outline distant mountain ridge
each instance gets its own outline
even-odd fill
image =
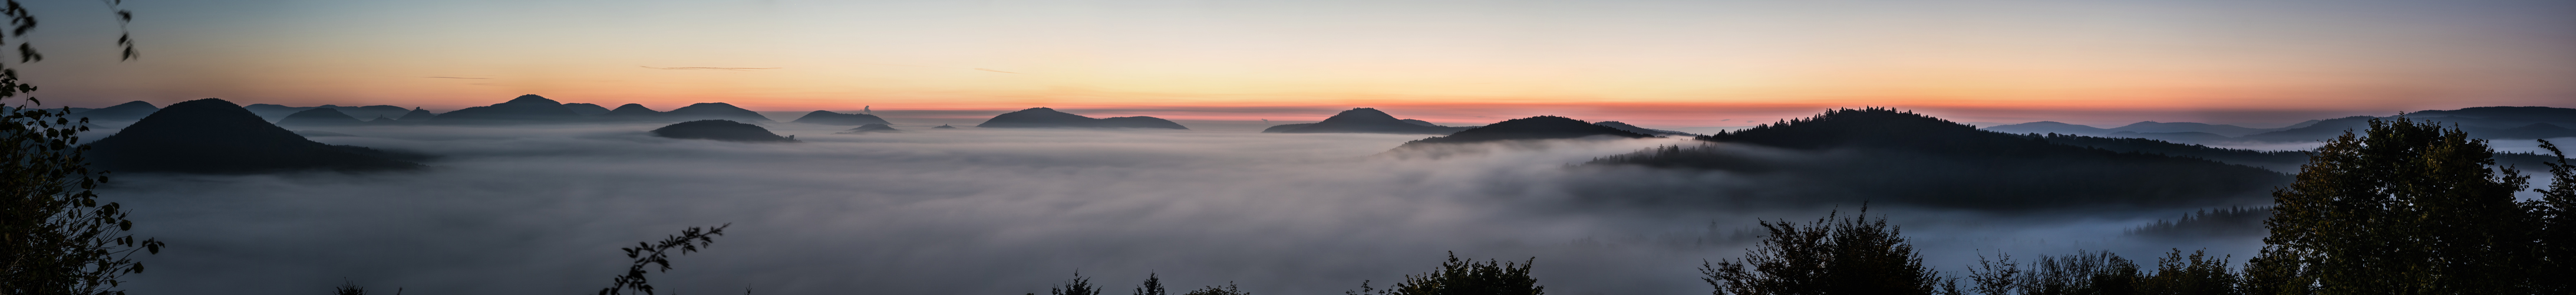
[[[582,122],[586,118],[559,102],[533,94],[519,96],[507,102],[486,106],[466,108],[439,114],[430,122],[434,124],[536,124]]]
[[[892,124],[879,117],[868,114],[862,114],[840,113],[822,110],[818,110],[809,113],[791,122],[800,123],[830,125],[842,125],[846,126],[874,124]]]
[[[1382,111],[1372,108],[1356,108],[1343,111],[1320,122],[1314,123],[1277,125],[1266,129],[1262,133],[1381,133],[1404,134],[1449,134],[1468,129],[1467,127],[1449,127],[1434,125],[1422,121],[1399,119]]]
[[[1527,118],[1508,120],[1457,132],[1444,136],[1440,136],[1407,142],[1396,149],[1414,148],[1432,145],[1488,142],[1516,140],[1566,139],[1600,136],[1616,138],[1647,138],[1652,136],[1594,124],[1570,118],[1555,116],[1536,116]]]
[[[74,112],[68,117],[77,118],[87,118],[93,121],[127,121],[138,120],[160,109],[149,103],[141,101],[132,101],[125,103],[107,107]]]
[[[1142,128],[1189,129],[1179,124],[1158,118],[1144,116],[1101,118],[1093,118],[1057,111],[1050,108],[1038,107],[998,115],[977,126],[988,128],[1068,127],[1117,128]]]
[[[2108,129],[2046,121],[1988,127],[1982,130],[2019,134],[2063,134],[2092,136],[2157,139],[2176,142],[2206,144],[2248,142],[2303,142],[2325,140],[2341,135],[2344,131],[2361,129],[2369,119],[2397,117],[2393,115],[2384,117],[2362,116],[2312,120],[2281,128],[2248,128],[2236,126],[2181,122],[2169,123],[2149,121]],[[2458,127],[2475,139],[2534,139],[2576,137],[2576,109],[2549,107],[2473,107],[2454,110],[2428,110],[2402,114],[2407,118]]]
[[[243,108],[225,100],[209,98],[172,104],[107,137],[91,143],[93,164],[112,171],[140,172],[219,173],[262,173],[307,170],[330,170],[347,172],[420,169],[425,167],[402,159],[417,159],[423,156],[390,152],[361,147],[329,145],[308,140],[292,131],[274,125]]]

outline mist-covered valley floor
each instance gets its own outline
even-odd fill
[[[848,127],[771,122],[765,127],[802,143],[744,143],[658,138],[644,132],[662,124],[583,124],[536,126],[380,126],[319,129],[355,137],[310,137],[316,141],[440,155],[427,171],[348,174],[325,172],[258,175],[119,174],[99,193],[134,210],[135,234],[170,243],[127,287],[137,293],[321,294],[346,281],[385,293],[400,287],[405,294],[584,294],[605,286],[631,261],[617,250],[693,227],[732,224],[711,248],[672,259],[675,270],[649,275],[665,293],[846,294],[1040,294],[1078,271],[1118,293],[1154,272],[1175,289],[1232,283],[1258,294],[1335,294],[1371,279],[1380,285],[1435,268],[1450,250],[1462,258],[1516,260],[1536,257],[1535,278],[1555,294],[1697,294],[1709,291],[1693,269],[1702,261],[1741,256],[1757,220],[1811,221],[1831,210],[1855,211],[1863,204],[1752,201],[1800,197],[1794,189],[1768,190],[1766,179],[1716,172],[1577,165],[1597,158],[1690,141],[1680,138],[1562,140],[1464,147],[1476,152],[1429,155],[1386,152],[1421,135],[1349,134],[1269,134],[1224,130],[906,128],[905,133],[831,134]],[[2122,231],[2200,208],[2093,208],[2053,210],[1978,211],[1881,204],[1869,207],[1915,240],[1929,264],[1949,273],[1999,250],[2022,256],[2104,249],[2147,260],[2173,248],[2248,257],[2260,243],[2257,236],[2178,241],[2122,237]],[[1742,188],[1690,197],[1747,200],[1695,207],[1602,205],[1578,190],[1608,186],[1659,186],[1678,183]]]

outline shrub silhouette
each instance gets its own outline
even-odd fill
[[[1061,285],[1051,288],[1050,295],[1101,295],[1101,288],[1090,283],[1088,278],[1081,276],[1078,271],[1074,273],[1074,278]]]
[[[1420,275],[1406,275],[1404,281],[1383,290],[1374,289],[1364,280],[1361,290],[1345,292],[1351,295],[1373,294],[1382,295],[1537,295],[1544,294],[1544,287],[1536,284],[1536,280],[1529,276],[1529,270],[1534,264],[1535,257],[1520,263],[1513,263],[1490,260],[1481,263],[1457,258],[1454,252],[1450,252],[1447,260],[1440,269]],[[1228,293],[1209,293],[1214,294],[1242,294],[1229,286]],[[1215,290],[1212,286],[1208,290],[1194,291],[1193,294]]]
[[[1859,215],[1841,219],[1838,210],[1810,224],[1764,221],[1759,224],[1770,233],[1740,260],[1722,260],[1712,265],[1705,261],[1701,269],[1703,280],[1715,288],[1714,295],[1753,294],[1958,294],[1954,279],[1944,279],[1937,272],[1923,266],[1921,257],[1898,229],[1887,225],[1883,219],[1869,221],[1865,205]]]
[[[658,265],[663,273],[672,268],[668,259],[671,250],[678,249],[681,254],[693,252],[712,243],[712,236],[721,236],[730,223],[705,229],[690,227],[683,230],[681,234],[668,237],[658,243],[640,242],[637,247],[621,248],[634,262],[626,274],[616,277],[612,286],[600,290],[597,294],[606,295],[627,294],[627,290],[639,294],[654,294],[654,289],[645,276],[647,266]]]

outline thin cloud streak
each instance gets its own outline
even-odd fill
[[[463,77],[456,77],[434,76],[424,77],[422,78],[428,78],[451,79],[470,79],[487,80],[492,78]]]
[[[673,70],[719,70],[742,71],[755,70],[778,69],[783,69],[779,67],[759,68],[718,67],[662,67],[640,66],[640,67],[652,69]]]

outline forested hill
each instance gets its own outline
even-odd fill
[[[1721,170],[1748,177],[1764,177],[1768,186],[1793,186],[1823,189],[1797,193],[1798,198],[1755,201],[1823,202],[1876,200],[1883,202],[1929,206],[2010,209],[2091,206],[2170,207],[2182,208],[2255,203],[2271,188],[2288,182],[2287,175],[2263,169],[2196,158],[2125,152],[2054,143],[2047,138],[1982,131],[1969,126],[1909,112],[1874,108],[1833,110],[1816,116],[1698,137],[1711,145],[1669,147],[1598,159],[1593,165],[1630,165],[1688,170]],[[1660,201],[1682,201],[1707,192],[1664,192],[1677,197]],[[1631,195],[1648,195],[1652,192],[1627,192]]]
[[[2056,144],[2100,149],[2119,152],[2153,154],[2204,159],[2234,164],[2259,167],[2285,173],[2294,173],[2308,161],[2306,153],[2299,151],[2263,151],[2209,147],[2201,145],[2176,143],[2159,140],[2136,138],[2113,138],[2060,134],[2027,134],[2022,136],[2039,139]]]

